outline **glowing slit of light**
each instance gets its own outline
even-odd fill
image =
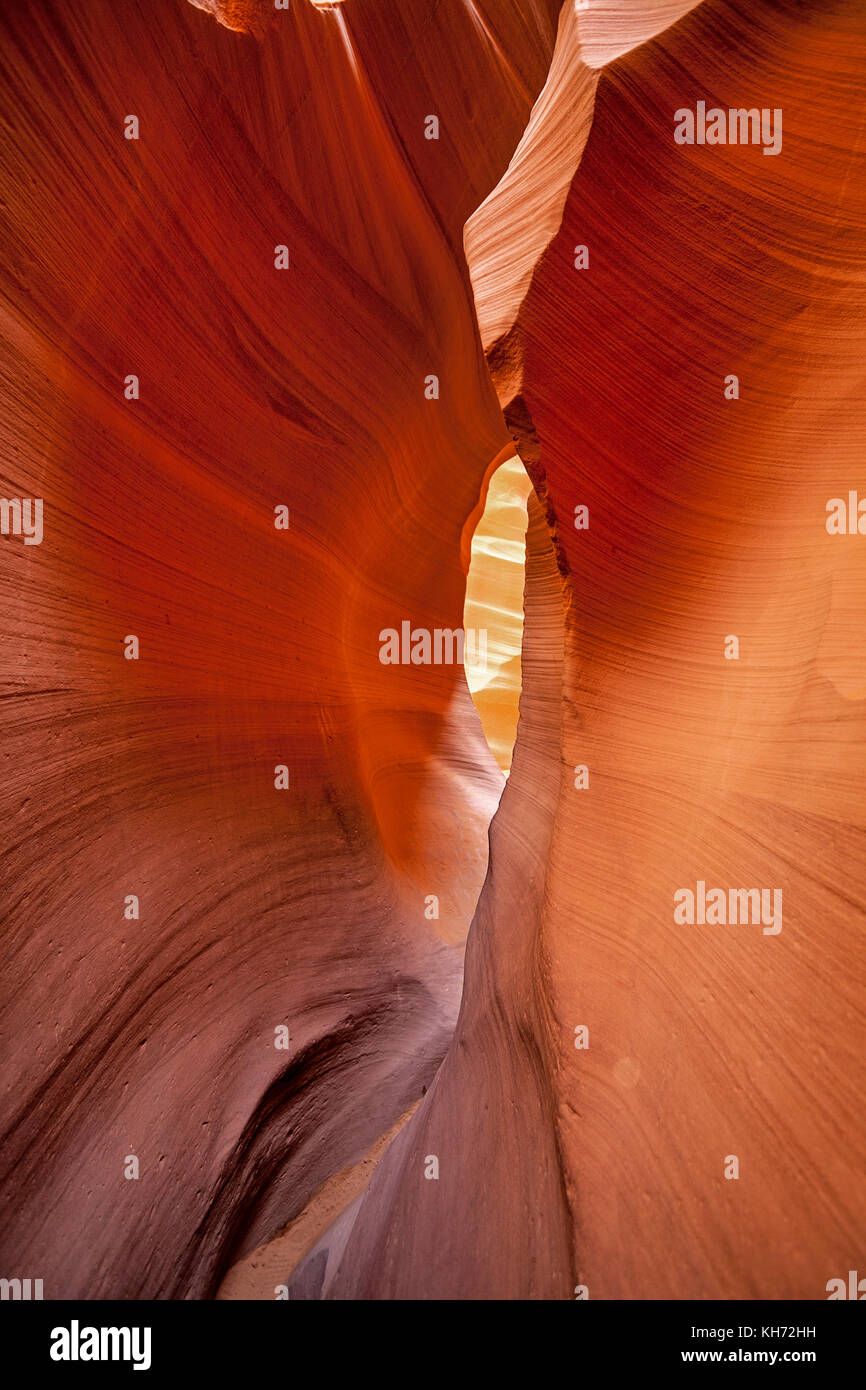
[[[482,667],[477,658],[479,643],[466,641],[466,679],[492,753],[507,776],[510,769],[518,718],[518,703],[520,694],[527,502],[532,485],[517,455],[506,460],[491,477],[484,511],[473,536],[464,610],[464,630],[487,631],[486,661]]]

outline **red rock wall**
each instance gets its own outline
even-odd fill
[[[863,731],[862,538],[827,535],[824,503],[863,482],[860,89],[866,35],[858,4],[658,4],[632,29],[615,5],[565,35],[556,0],[480,4],[355,0],[334,11],[235,4],[222,20],[177,0],[69,8],[42,0],[3,15],[3,495],[45,498],[43,544],[0,536],[4,589],[3,1268],[44,1278],[46,1297],[208,1297],[229,1265],[293,1218],[334,1171],[356,1161],[429,1086],[362,1198],[295,1278],[298,1295],[343,1297],[571,1297],[578,1282],[594,1297],[816,1297],[862,1253]],[[459,626],[471,518],[511,434],[537,487],[528,551],[521,721],[509,787],[486,840],[501,783],[458,670],[382,666],[377,634],[407,618],[431,628]],[[674,145],[673,110],[702,99],[784,109],[783,152]],[[783,887],[784,929],[675,925],[673,893],[696,882]],[[551,70],[537,144],[504,176]],[[562,103],[579,90],[582,138],[573,145]],[[480,205],[514,238],[514,276]],[[540,239],[515,213],[522,197],[545,221]],[[461,944],[474,910],[460,1022]],[[141,377],[141,400],[123,399],[128,372]],[[140,896],[141,920],[124,920],[126,895]],[[123,659],[125,635],[140,637],[140,660]],[[423,139],[429,112],[441,119],[440,141]],[[127,114],[139,115],[140,140],[122,138]],[[740,400],[724,399],[726,374],[740,376]],[[573,268],[575,244],[589,246],[589,270]],[[277,504],[292,511],[287,533],[272,525]],[[589,530],[573,529],[574,506],[589,507]]]
[[[548,670],[543,688],[562,691],[562,729],[539,732],[529,570],[523,703],[512,777],[492,830],[490,872],[470,936],[463,1010],[455,1042],[425,1103],[375,1175],[341,1259],[328,1263],[319,1289],[331,1297],[544,1297],[637,1298],[826,1298],[826,1281],[856,1266],[864,1232],[863,1145],[857,1097],[863,1083],[863,574],[860,538],[827,535],[826,504],[862,472],[862,170],[856,134],[865,32],[854,6],[807,14],[794,6],[706,5],[600,74],[590,134],[559,231],[507,333],[490,346],[495,380],[523,456],[545,502],[566,584],[566,662],[562,683]],[[784,108],[784,153],[675,146],[671,113],[704,93],[724,107],[743,103]],[[674,893],[699,879],[727,887],[771,885],[783,891],[783,928],[675,924]],[[529,902],[510,880],[524,866],[529,832],[544,866],[543,889]],[[508,212],[519,182],[506,178],[486,207]],[[541,740],[548,763],[527,773],[527,753]],[[482,208],[467,249],[485,248]],[[425,1180],[424,1159],[439,1155],[440,1181]],[[727,374],[740,376],[740,399],[724,398]],[[575,246],[589,247],[589,270],[574,269]],[[724,659],[727,636],[739,636],[739,662]],[[578,505],[589,507],[589,529],[574,528]],[[521,962],[506,985],[499,976],[505,960]],[[588,768],[589,787],[575,788],[576,766]],[[556,780],[556,808],[539,804]],[[522,926],[505,945],[503,920]]]
[[[363,5],[352,52],[335,17],[298,4],[259,42],[176,0],[156,4],[10,7],[4,15],[4,495],[43,497],[46,533],[40,547],[4,536],[4,716],[4,1267],[41,1270],[46,1297],[203,1295],[231,1260],[291,1218],[334,1169],[358,1159],[431,1082],[457,1017],[464,939],[487,863],[487,826],[502,784],[457,667],[389,668],[379,663],[379,630],[402,621],[458,628],[463,602],[462,535],[488,467],[508,440],[478,343],[461,246],[462,223],[504,170],[545,72],[554,32],[550,6],[528,7],[494,51],[458,5],[416,5],[398,23],[385,5]],[[422,138],[427,109],[439,110],[444,132],[438,146]],[[462,69],[436,91],[458,42]],[[274,530],[274,506],[290,506],[290,531]],[[440,400],[424,400],[426,374],[441,376]],[[124,920],[126,895],[140,896],[140,921]],[[140,376],[140,400],[124,399],[126,374]],[[276,1026],[290,1027],[290,1052],[274,1049]],[[140,660],[123,659],[126,635],[139,636]],[[141,1179],[124,1179],[125,1156],[139,1156]],[[140,140],[123,138],[128,113],[140,117]],[[290,269],[275,270],[275,245],[289,245]],[[291,786],[276,791],[274,767],[285,764]],[[424,917],[429,894],[440,898],[439,920]]]

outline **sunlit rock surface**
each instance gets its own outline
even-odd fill
[[[794,0],[602,5],[567,14],[555,0],[349,0],[338,8],[168,1],[62,8],[38,0],[2,14],[4,495],[45,498],[43,544],[2,537],[4,730],[3,1267],[42,1272],[46,1297],[201,1297],[302,1217],[281,1275],[297,1298],[573,1298],[824,1298],[827,1279],[856,1266],[864,1246],[864,651],[862,537],[827,534],[826,501],[863,486],[864,171],[859,133],[866,37],[860,0],[806,7]],[[458,627],[483,484],[514,443],[531,478],[519,728],[509,781],[487,834],[502,782],[459,667],[382,664],[383,629]],[[784,111],[783,150],[674,144],[674,111],[700,101]],[[782,927],[675,923],[674,894],[697,884],[783,892]],[[335,1176],[373,1166],[376,1171],[323,1232]],[[381,1158],[378,1141],[420,1100]],[[122,657],[127,634],[140,638],[139,661]]]
[[[476,660],[466,660],[466,677],[489,746],[503,771],[509,771],[517,726],[520,688],[527,506],[531,483],[520,460],[514,455],[497,468],[489,482],[483,515],[473,535],[464,610],[467,650]]]

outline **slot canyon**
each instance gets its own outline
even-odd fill
[[[866,1066],[866,624],[866,328],[865,10],[861,0],[269,0],[33,0],[0,10],[2,93],[2,911],[0,1275],[39,1275],[46,1299],[273,1300],[827,1299],[827,1280],[866,1265],[866,1144],[861,1117]],[[440,634],[466,633],[465,660],[440,659]],[[691,142],[674,137],[680,110],[698,111]]]

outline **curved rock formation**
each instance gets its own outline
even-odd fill
[[[862,491],[862,180],[858,124],[866,34],[857,1],[713,0],[561,7],[558,0],[350,0],[338,7],[245,0],[64,7],[39,0],[2,16],[4,496],[44,502],[42,543],[4,533],[4,732],[3,1268],[43,1276],[46,1297],[212,1297],[230,1268],[302,1217],[310,1253],[293,1243],[281,1275],[294,1297],[485,1298],[825,1297],[826,1280],[857,1263],[866,1231],[857,1099],[863,1083],[863,562],[855,534],[828,532],[826,502]],[[382,661],[384,631],[459,628],[472,533],[488,479],[515,444],[531,478],[520,723],[505,794],[458,665]],[[784,112],[782,148],[675,143],[675,112],[698,104]],[[783,893],[778,917],[739,925],[675,920],[676,895],[699,886]],[[319,1239],[337,1175],[370,1167],[379,1141],[418,1102],[368,1182]]]
[[[491,832],[491,864],[470,937],[463,1008],[454,1045],[414,1123],[393,1143],[347,1233],[338,1227],[296,1279],[297,1296],[413,1297],[618,1297],[826,1298],[827,1279],[856,1264],[865,1229],[856,1094],[862,1085],[863,719],[855,705],[864,641],[853,625],[857,537],[828,536],[826,499],[847,493],[864,427],[857,395],[863,316],[857,267],[864,225],[856,131],[864,32],[853,7],[808,17],[796,6],[707,5],[601,74],[590,133],[560,231],[528,288],[476,263],[472,283],[503,295],[503,314],[486,335],[501,401],[546,510],[566,584],[565,674],[533,672],[532,574],[528,578],[523,700],[512,778]],[[702,92],[723,106],[741,104],[744,87],[755,106],[784,109],[786,161],[772,162],[753,147],[684,149],[673,142],[673,113]],[[774,924],[677,924],[675,895],[695,885],[773,885],[785,905]],[[470,265],[500,226],[518,226],[516,182],[506,176],[466,233]],[[843,626],[849,641],[847,701],[820,669]],[[563,714],[540,733],[533,714],[536,688]],[[551,763],[526,773],[522,754],[541,745]],[[428,1155],[439,1155],[439,1182],[425,1180]],[[804,64],[820,68],[807,92],[799,78]],[[739,666],[725,659],[730,636],[740,643]],[[576,267],[574,247],[589,248],[588,270]],[[730,373],[740,377],[741,396],[725,393]],[[556,798],[542,813],[537,788]]]
[[[414,7],[398,21],[374,3],[349,44],[336,15],[298,4],[275,20],[262,43],[177,0],[154,5],[16,8],[4,16],[5,163],[5,489],[45,501],[42,546],[5,537],[5,802],[4,1265],[40,1269],[47,1297],[194,1297],[212,1292],[228,1264],[291,1219],[335,1169],[359,1160],[429,1084],[448,1044],[459,1001],[463,942],[486,868],[487,826],[502,787],[459,668],[383,666],[378,633],[407,619],[430,628],[460,627],[464,586],[463,531],[488,469],[508,440],[479,348],[461,247],[463,220],[503,172],[545,71],[553,36],[552,5],[518,19],[497,53],[461,7]],[[457,41],[465,60],[449,89],[434,89]],[[424,140],[424,116],[440,111],[440,142]],[[423,59],[405,72],[405,50],[423,41]],[[424,398],[428,374],[441,381],[438,400]],[[139,659],[125,660],[129,635],[139,638]],[[276,269],[277,246],[288,247],[289,269]]]

